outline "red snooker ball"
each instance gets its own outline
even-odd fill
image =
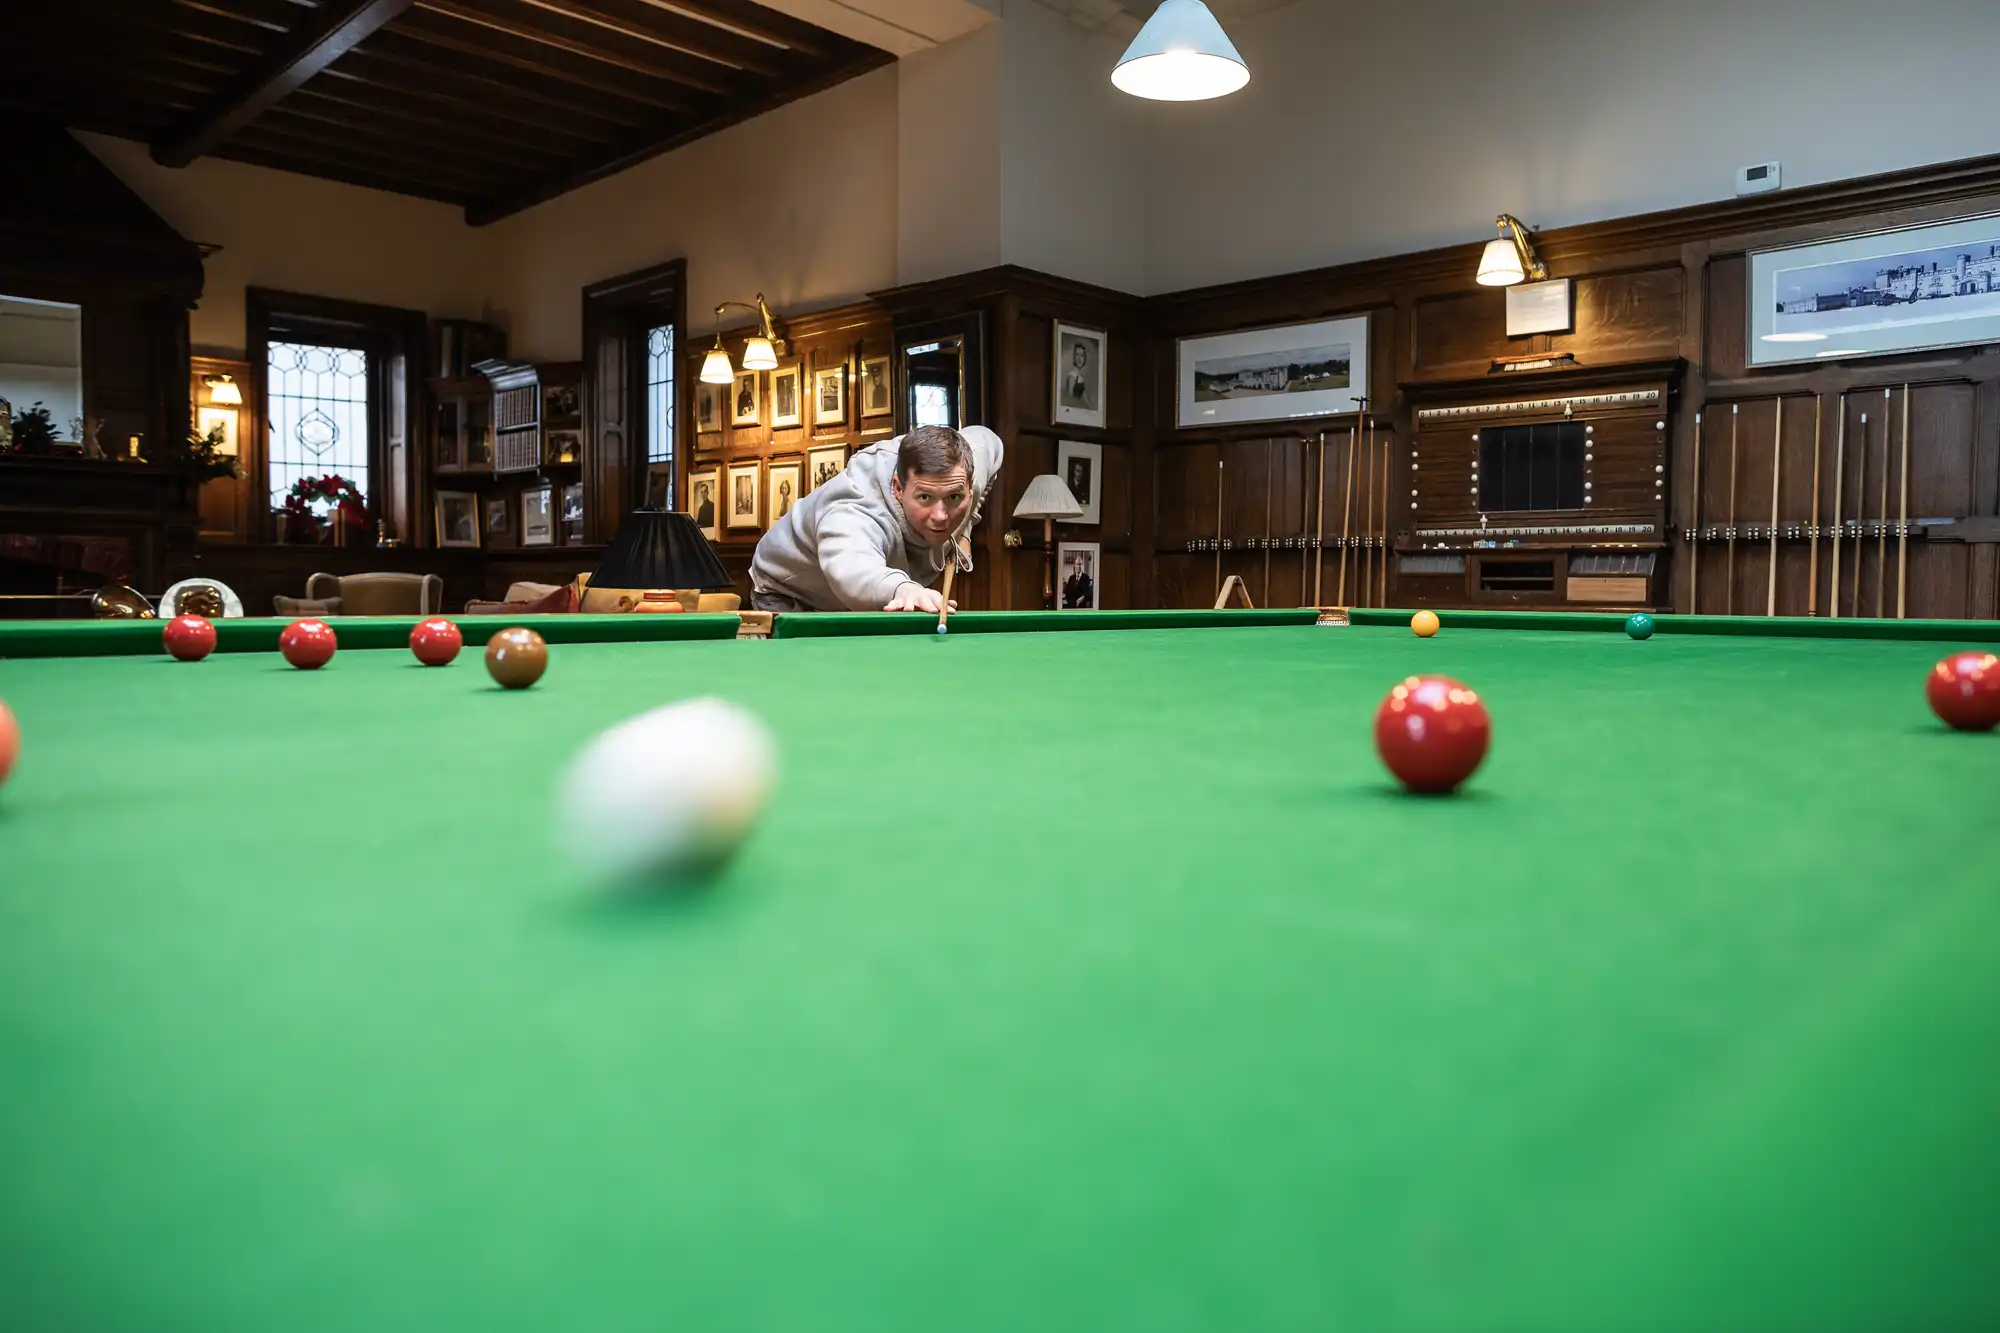
[[[460,630],[451,620],[441,617],[424,620],[412,629],[409,648],[424,666],[443,666],[453,661],[461,649],[463,640]]]
[[[210,621],[198,615],[182,615],[174,618],[163,629],[163,640],[166,651],[178,661],[198,661],[210,654],[217,646],[217,633]]]
[[[1955,729],[1970,731],[1987,731],[2000,724],[2000,658],[1989,652],[1965,651],[1952,654],[1937,663],[1926,678],[1926,695],[1929,705],[1939,718]]]
[[[0,702],[0,785],[4,785],[18,757],[21,741],[20,729],[17,721],[4,702]]]
[[[281,633],[280,650],[286,661],[299,669],[318,669],[335,655],[337,644],[335,632],[325,622],[315,619],[304,619],[293,622]]]
[[[1391,690],[1378,709],[1375,724],[1375,745],[1385,765],[1409,790],[1425,793],[1450,793],[1479,767],[1489,747],[1491,730],[1490,716],[1474,691],[1452,677],[1434,676],[1411,676]]]

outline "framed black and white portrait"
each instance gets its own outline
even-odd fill
[[[796,461],[782,463],[774,463],[769,466],[768,475],[770,521],[774,526],[792,507],[802,495],[802,464]]]
[[[727,386],[698,382],[695,395],[696,417],[696,428],[699,433],[714,433],[722,430],[722,396]]]
[[[724,498],[726,507],[725,527],[730,530],[754,530],[762,526],[759,518],[761,465],[757,462],[731,464],[727,471],[727,487]]]
[[[496,497],[485,500],[485,532],[490,536],[506,535],[510,529],[510,512],[508,502],[503,498]]]
[[[732,403],[731,421],[734,426],[755,426],[761,424],[759,393],[760,386],[758,371],[746,371],[737,374],[731,387]]]
[[[554,544],[555,522],[553,486],[544,483],[526,488],[521,493],[522,518],[520,543],[524,546],[546,546]]]
[[[1087,524],[1098,524],[1101,520],[1102,471],[1103,451],[1099,444],[1061,440],[1058,445],[1056,472],[1082,509],[1082,517],[1072,521]]]
[[[893,411],[891,376],[891,359],[887,356],[862,358],[860,379],[861,417],[866,418],[889,416]]]
[[[796,363],[772,371],[771,390],[772,411],[771,424],[774,429],[800,427],[803,423],[801,392],[802,368]]]
[[[847,422],[846,391],[846,365],[816,368],[813,375],[814,397],[814,422],[816,426],[838,425],[843,427]]]
[[[807,491],[814,490],[833,481],[844,468],[847,457],[847,447],[843,444],[812,449],[807,456]]]
[[[688,512],[709,541],[719,540],[718,517],[718,503],[720,491],[720,471],[713,467],[691,472],[688,480],[689,492]]]
[[[1057,323],[1054,327],[1054,396],[1052,419],[1054,423],[1101,428],[1105,426],[1105,363],[1107,336],[1103,331]]]
[[[1099,543],[1060,542],[1057,549],[1057,606],[1059,610],[1099,609],[1101,575],[1100,570],[1101,556]]]
[[[480,546],[480,520],[479,497],[471,492],[439,491],[435,493],[437,542],[440,547],[460,547],[475,548]]]

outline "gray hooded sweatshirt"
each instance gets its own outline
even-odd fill
[[[914,534],[892,489],[901,441],[899,436],[859,450],[833,480],[809,493],[768,531],[756,548],[750,575],[755,593],[790,599],[817,610],[881,610],[905,581],[930,586],[943,575],[945,548],[927,546]],[[974,452],[974,520],[1002,465],[1003,445],[991,429],[970,425],[961,431]]]

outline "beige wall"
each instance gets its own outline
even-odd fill
[[[75,136],[186,239],[223,246],[207,260],[205,295],[191,315],[191,340],[198,347],[240,353],[245,337],[244,288],[256,286],[422,309],[434,316],[481,318],[494,282],[501,249],[492,231],[467,228],[457,207],[216,159],[201,159],[183,170],[154,164],[143,144],[81,132]]]
[[[992,267],[1002,262],[1002,175],[1001,66],[1005,45],[1000,25],[990,26],[899,62],[896,71],[899,82],[896,150],[898,165],[897,250],[898,282],[913,283]]]
[[[1153,106],[1148,113],[1146,282],[1149,293],[1266,275],[1484,238],[1502,209],[1543,227],[1599,220],[1730,197],[1737,167],[1778,158],[1787,188],[1996,151],[2000,118],[2000,5],[1991,0],[1682,0],[1670,5],[1549,0],[1406,0],[1393,6],[1304,1],[1229,25],[1253,76],[1246,90],[1218,102]]]
[[[697,338],[710,327],[709,309],[720,299],[747,300],[760,290],[779,314],[834,305],[896,284],[897,70],[892,65],[704,139],[486,228],[499,240],[505,277],[498,296],[510,333],[510,354],[523,359],[573,359],[581,354],[581,288],[587,283],[679,257],[688,259],[691,334]]]

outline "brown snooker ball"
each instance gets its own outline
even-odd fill
[[[513,627],[498,632],[489,640],[485,655],[485,666],[495,682],[508,689],[525,689],[534,684],[545,672],[548,661],[547,645],[538,633],[524,627]]]

